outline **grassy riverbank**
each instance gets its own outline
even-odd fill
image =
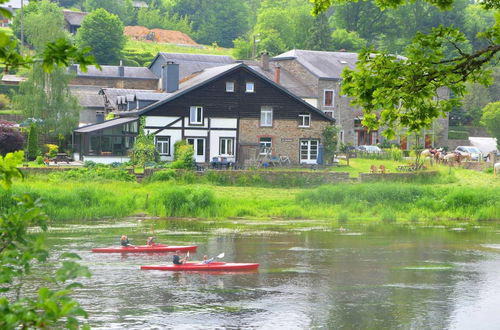
[[[245,186],[227,186],[200,179],[193,175],[186,175],[162,181],[139,183],[131,181],[122,173],[114,172],[103,177],[94,173],[45,175],[33,176],[14,185],[14,193],[30,192],[43,199],[46,211],[53,220],[60,221],[71,219],[97,219],[107,217],[121,217],[142,214],[164,217],[175,217],[222,220],[229,219],[269,220],[284,219],[312,219],[329,221],[334,227],[352,223],[375,222],[398,223],[453,223],[457,221],[477,221],[500,220],[500,179],[494,179],[491,174],[461,169],[449,169],[445,167],[435,167],[441,173],[430,182],[408,183],[357,183],[321,186],[317,188],[273,188],[253,186],[251,180],[244,181]],[[361,161],[359,168],[349,168],[354,173],[372,161]],[[1,202],[8,200],[0,197]]]

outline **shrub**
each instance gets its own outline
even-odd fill
[[[67,171],[57,172],[53,172],[48,175],[51,180],[59,181],[72,180],[84,181],[99,180],[107,180],[126,181],[130,182],[135,180],[135,176],[131,174],[124,170],[99,167],[92,167],[88,168],[71,169]]]
[[[38,145],[38,138],[36,126],[35,124],[31,124],[28,136],[28,151],[27,149],[28,155],[28,159],[32,160],[34,159],[39,155],[40,151]]]
[[[465,131],[456,131],[450,130],[448,133],[448,139],[452,139],[467,140],[469,137],[469,132]]]
[[[84,167],[87,168],[97,167],[96,166],[97,164],[93,161],[85,161],[84,163]]]
[[[46,144],[45,147],[47,148],[47,152],[45,153],[49,156],[48,157],[52,158],[56,157],[58,152],[59,152],[59,147],[57,145],[51,144]]]
[[[194,151],[193,147],[182,140],[175,143],[174,146],[174,155],[175,161],[170,164],[168,168],[179,169],[193,169],[195,163],[194,156]]]
[[[36,159],[36,164],[38,165],[42,165],[44,164],[44,160],[42,156],[37,156]]]
[[[167,170],[163,170],[155,172],[152,175],[148,177],[146,181],[149,182],[166,181],[175,179],[176,175],[176,171],[173,169],[165,169]]]
[[[0,94],[0,110],[7,108],[10,104],[10,100],[8,96],[4,94]]]
[[[0,155],[5,155],[8,153],[17,151],[23,149],[24,142],[24,138],[17,128],[6,126],[0,126]]]

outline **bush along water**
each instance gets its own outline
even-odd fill
[[[177,186],[172,186],[156,190],[155,190],[148,206],[148,211],[154,215],[163,216],[190,217],[200,217],[205,218],[217,216],[218,212],[218,204],[213,192],[207,189],[195,189]]]

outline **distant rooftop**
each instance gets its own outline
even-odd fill
[[[79,12],[68,10],[63,10],[64,19],[71,25],[76,26],[81,26],[81,24],[83,20],[88,13],[84,12]]]
[[[124,72],[123,76],[121,76],[119,70],[120,66],[110,66],[102,65],[100,70],[93,66],[87,66],[87,72],[81,72],[79,65],[73,65],[69,68],[73,70],[76,68],[77,77],[90,77],[117,78],[142,79],[158,79],[148,68],[144,67],[133,67],[123,66]]]

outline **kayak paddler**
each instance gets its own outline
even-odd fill
[[[208,258],[207,254],[206,256],[205,254],[202,261],[203,264],[207,264],[211,263],[214,259],[215,258]]]
[[[130,242],[129,241],[127,236],[126,235],[122,235],[120,241],[121,246],[126,247],[131,246]]]
[[[152,246],[154,245],[154,241],[155,237],[148,237],[147,244],[148,246]]]
[[[187,260],[187,256],[182,259],[181,260],[180,255],[179,257],[180,252],[178,249],[173,256],[173,264],[180,265],[186,262]]]

